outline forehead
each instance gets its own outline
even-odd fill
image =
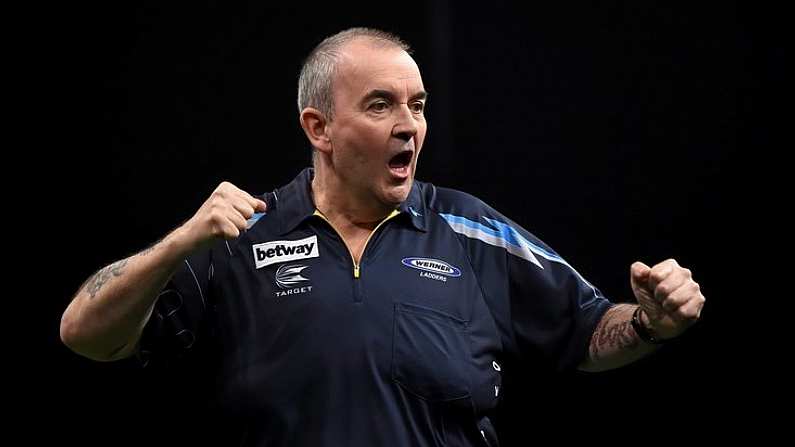
[[[381,89],[393,91],[397,94],[405,94],[412,95],[423,90],[423,84],[418,66],[411,56],[398,47],[377,45],[366,41],[357,40],[346,45],[342,50],[334,85],[335,96],[346,96],[352,99],[364,95],[372,89]]]

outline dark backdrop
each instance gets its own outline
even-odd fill
[[[737,260],[746,195],[738,147],[754,147],[766,137],[754,131],[750,113],[760,102],[760,84],[777,57],[762,38],[761,11],[740,11],[734,4],[673,6],[656,2],[586,2],[564,5],[401,1],[397,3],[354,2],[321,6],[304,3],[194,1],[162,2],[146,1],[61,6],[49,11],[48,50],[42,54],[52,75],[42,74],[49,95],[40,132],[53,141],[44,172],[47,221],[62,261],[40,285],[46,292],[42,337],[44,355],[35,355],[44,379],[28,391],[35,416],[48,422],[39,438],[51,427],[66,441],[76,444],[116,444],[201,442],[213,424],[195,405],[201,386],[188,380],[184,386],[164,385],[164,379],[138,370],[132,363],[98,364],[78,357],[59,344],[59,316],[82,281],[99,267],[143,248],[192,215],[217,184],[226,179],[252,193],[266,192],[288,181],[309,162],[309,147],[298,124],[295,101],[297,76],[304,56],[325,36],[351,26],[373,26],[398,33],[412,44],[430,96],[427,112],[429,127],[417,178],[475,194],[544,240],[615,301],[630,301],[629,266],[636,259],[652,265],[672,256],[691,269],[709,301],[700,324],[653,357],[621,370],[595,375],[517,371],[506,385],[497,423],[506,446],[527,445],[549,435],[563,441],[630,439],[624,427],[643,427],[674,440],[690,420],[731,417],[743,390],[720,385],[726,376],[736,377],[749,361],[742,336],[726,340],[741,315]]]

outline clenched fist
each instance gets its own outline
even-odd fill
[[[657,339],[668,339],[678,336],[699,319],[706,299],[701,293],[699,284],[694,281],[690,270],[681,267],[674,259],[670,259],[651,267],[641,262],[635,262],[631,267],[631,286],[634,294],[639,304],[648,317],[648,328]]]
[[[220,239],[233,239],[238,237],[242,231],[246,229],[247,221],[257,212],[264,212],[266,208],[266,203],[253,197],[229,182],[222,182],[213,192],[191,219],[184,223],[180,229],[187,245],[194,251],[205,247]]]

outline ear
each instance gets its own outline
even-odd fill
[[[312,146],[322,152],[329,152],[331,149],[330,139],[327,133],[326,126],[328,122],[324,114],[315,108],[307,107],[300,113],[300,124],[304,131]]]

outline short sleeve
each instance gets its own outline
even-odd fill
[[[464,246],[477,276],[488,307],[497,324],[506,353],[521,363],[541,361],[558,370],[573,370],[586,356],[589,342],[599,321],[612,304],[604,295],[552,249],[528,231],[473,196],[455,191],[449,211],[437,211],[447,222]]]
[[[604,314],[612,305],[606,297],[562,258],[540,241],[534,240],[534,244],[538,250],[537,260],[541,267],[514,256],[507,257],[511,326],[518,353],[523,357],[539,352],[551,361],[558,370],[572,370],[585,359],[590,341],[597,325]]]
[[[211,334],[209,319],[209,311],[211,304],[211,284],[214,270],[211,250],[206,250],[193,255],[184,260],[182,264],[159,294],[152,313],[144,329],[138,351],[138,358],[144,366],[154,363],[159,364],[171,362],[182,358],[207,342]]]

